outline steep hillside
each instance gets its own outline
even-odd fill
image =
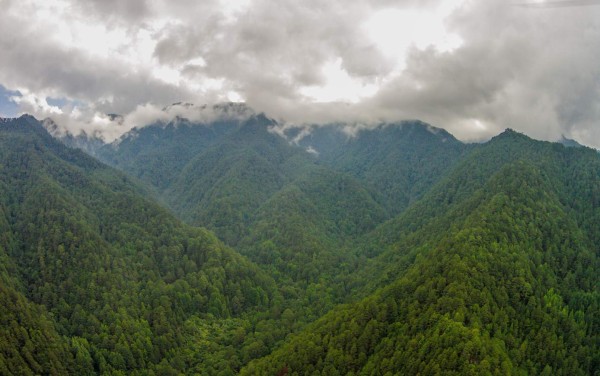
[[[11,289],[43,307],[30,306],[27,310],[41,309],[40,327],[74,355],[73,346],[86,344],[95,372],[107,361],[112,370],[132,370],[145,358],[144,368],[158,372],[176,370],[188,373],[303,374],[526,374],[587,375],[600,370],[600,280],[598,273],[600,249],[600,160],[596,151],[536,141],[509,129],[485,144],[463,145],[446,132],[415,121],[363,131],[350,138],[337,127],[319,128],[296,145],[269,130],[276,123],[261,115],[253,115],[236,125],[224,125],[221,133],[189,123],[139,129],[108,150],[123,163],[120,167],[149,183],[176,214],[190,223],[205,225],[256,265],[222,245],[206,231],[186,227],[149,202],[137,204],[141,188],[132,187],[124,177],[90,159],[49,142],[27,149],[26,155],[42,152],[43,168],[30,169],[31,162],[8,170],[5,188],[14,193],[5,196],[6,222],[15,238],[7,237],[4,274]],[[68,242],[80,238],[78,226],[90,227],[87,245],[106,257],[77,259],[73,264],[63,257],[52,269],[46,260],[57,256],[24,245],[36,243],[61,255],[79,250]],[[100,338],[114,338],[121,325],[149,335],[154,357],[139,357],[131,347],[137,337],[131,332],[115,343]],[[104,189],[89,190],[86,178],[54,167],[52,154],[82,170]],[[103,325],[88,332],[94,321],[77,327],[61,317],[86,317],[91,312]],[[96,280],[74,279],[64,273],[80,264]],[[88,295],[97,285],[107,286],[117,304],[106,303],[106,295]],[[129,307],[106,329],[107,306],[118,312],[121,306]],[[196,238],[204,256],[196,260],[188,238]],[[92,264],[117,273],[100,280]],[[64,297],[53,286],[69,291],[82,284],[89,288]],[[181,141],[185,161],[173,158]],[[162,319],[146,312],[165,309]],[[63,367],[81,366],[76,357]],[[52,231],[47,222],[70,231]],[[74,221],[65,221],[63,213],[73,213]],[[35,214],[22,220],[20,212]],[[40,276],[50,281],[39,287]],[[140,300],[129,298],[136,289]],[[186,143],[182,138],[204,140]],[[145,303],[159,299],[160,305]]]
[[[308,154],[298,148],[290,147],[284,139],[268,131],[268,127],[273,124],[268,118],[259,115],[250,118],[220,141],[192,158],[185,166],[164,194],[164,200],[180,216],[191,223],[204,225],[212,229],[229,244],[236,244],[240,239],[258,207],[312,164]]]
[[[487,143],[474,146],[472,150],[462,158],[451,172],[405,212],[382,225],[365,237],[357,248],[358,254],[371,258],[375,256],[373,264],[365,269],[365,275],[380,275],[375,280],[379,287],[392,280],[412,259],[404,256],[411,254],[414,259],[414,249],[422,242],[418,234],[422,232],[438,238],[455,225],[457,220],[475,208],[464,206],[465,200],[474,196],[490,178],[507,164],[523,161],[533,165],[552,180],[552,186],[559,200],[568,212],[586,232],[592,244],[600,244],[597,223],[600,223],[600,212],[596,210],[598,203],[598,154],[593,150],[585,148],[567,148],[559,144],[536,141],[509,129]],[[379,273],[383,267],[386,273]]]
[[[61,127],[50,118],[46,118],[41,122],[46,131],[52,135],[55,139],[59,140],[68,147],[80,149],[90,155],[98,158],[98,151],[106,145],[106,143],[102,138],[98,132],[90,134],[82,130],[79,134],[75,135],[70,131]]]
[[[115,143],[104,146],[97,152],[100,159],[132,175],[162,191],[170,186],[187,163],[203,150],[219,140],[225,134],[238,126],[238,121],[222,121],[210,124],[197,125],[185,119],[177,118],[166,124],[155,124],[131,131]]]
[[[345,174],[318,168],[291,183],[275,194],[259,208],[254,222],[248,229],[248,235],[242,239],[238,245],[240,251],[268,271],[282,284],[286,286],[290,298],[304,298],[308,300],[301,307],[304,317],[314,319],[314,314],[324,314],[335,302],[345,301],[348,297],[336,287],[337,281],[348,275],[353,241],[373,228],[387,217],[387,212],[357,180]]]
[[[140,195],[140,189],[130,183],[126,177],[76,150],[68,149],[50,137],[35,119],[25,116],[2,124],[0,128],[0,183],[4,216],[2,244],[2,301],[12,302],[3,307],[3,348],[1,364],[13,372],[29,374],[48,372],[80,374],[125,372],[142,374],[150,370],[161,373],[194,369],[198,372],[232,371],[251,358],[243,349],[257,340],[253,327],[261,320],[258,313],[274,308],[280,299],[274,281],[257,267],[221,243],[209,231],[184,225],[158,206]],[[211,346],[199,346],[199,341],[208,341]]]
[[[469,148],[444,131],[420,122],[383,125],[374,129],[360,131],[354,138],[343,132],[343,127],[334,125],[315,129],[297,145],[270,131],[276,123],[263,115],[251,115],[245,121],[196,124],[184,119],[177,119],[166,125],[152,125],[129,133],[118,142],[101,149],[101,158],[116,167],[148,183],[159,191],[161,199],[181,218],[190,223],[208,227],[228,244],[235,245],[248,233],[247,228],[253,226],[258,214],[258,208],[297,179],[305,179],[304,175],[327,168],[334,179],[341,173],[354,177],[379,205],[383,205],[389,217],[402,211],[450,171],[453,165]],[[306,149],[319,151],[316,155]]]
[[[152,124],[140,124],[138,128],[133,129],[114,142],[98,149],[96,154],[99,159],[129,174],[152,186],[160,193],[170,187],[188,163],[210,146],[215,144],[237,129],[249,118],[255,116],[253,110],[243,104],[235,103],[224,103],[211,106],[197,106],[187,103],[176,103],[163,109],[163,114],[168,120],[158,120]],[[183,114],[192,115],[193,119],[185,118]]]
[[[12,250],[15,245],[15,239],[10,227],[8,213],[6,209],[6,196],[2,194],[0,205],[0,374],[6,375],[13,374],[31,375],[46,372],[50,374],[65,374],[75,369],[75,359],[71,351],[69,340],[59,335],[53,322],[45,308],[34,304],[25,297],[22,291],[23,287],[19,280],[17,266],[7,252]],[[7,192],[6,187],[2,185],[1,192]]]
[[[470,147],[457,140],[445,130],[417,121],[394,124],[383,124],[375,128],[360,130],[351,136],[345,132],[346,127],[333,125],[314,129],[311,134],[303,138],[299,143],[305,147],[309,147],[319,153],[319,162],[336,170],[349,173],[363,182],[374,191],[379,193],[385,201],[386,208],[393,214],[398,214],[426,192],[435,183],[446,174]]]
[[[379,244],[388,248],[367,275],[387,276],[381,289],[357,303],[336,308],[267,357],[253,362],[243,370],[242,374],[369,374],[523,374],[578,375],[594,374],[600,367],[598,340],[600,308],[600,279],[598,275],[598,229],[592,223],[600,210],[600,162],[595,152],[533,141],[513,132],[507,132],[474,152],[442,183],[405,215],[376,231]]]

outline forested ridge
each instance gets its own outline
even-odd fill
[[[0,124],[0,304],[1,316],[0,374],[33,374],[382,375],[407,374],[600,375],[600,282],[598,261],[600,238],[600,158],[595,150],[533,140],[510,129],[484,144],[463,144],[445,131],[420,122],[391,123],[350,135],[341,124],[314,128],[309,136],[292,142],[296,134],[288,133],[287,139],[271,131],[276,122],[262,114],[198,125],[184,118],[136,129],[112,145],[94,146],[93,153],[119,171],[53,139],[35,118],[24,116]]]
[[[251,331],[247,316],[251,315],[253,324],[269,322],[269,309],[277,306],[280,295],[272,278],[203,229],[186,226],[160,207],[142,197],[140,189],[128,181],[126,177],[76,150],[67,149],[54,140],[32,118],[21,118],[2,127],[2,210],[4,214],[3,258],[7,259],[3,272],[3,298],[16,302],[2,307],[10,312],[2,320],[7,320],[2,363],[9,373],[22,374],[101,373],[177,373],[185,370],[204,373],[235,369],[241,361],[246,330]],[[230,342],[235,333],[239,347],[232,351],[230,344],[216,338],[225,337]],[[222,356],[206,359],[205,351],[223,352]],[[198,346],[200,340],[208,341],[208,345]],[[33,350],[22,353],[21,347]]]
[[[469,207],[465,217],[455,220],[453,228],[439,239],[433,239],[425,232],[419,230],[421,248],[414,262],[394,281],[357,303],[335,309],[266,358],[253,362],[243,371],[247,374],[275,374],[283,368],[291,374],[459,374],[522,374],[577,375],[594,374],[599,367],[597,310],[599,301],[596,251],[586,235],[565,212],[547,184],[533,167],[523,162],[505,167],[487,185],[464,205]]]

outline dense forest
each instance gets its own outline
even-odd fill
[[[283,135],[272,131],[277,122],[259,113],[201,125],[182,118],[135,129],[114,143],[105,145],[70,136],[61,143],[30,115],[0,123],[0,374],[205,375],[447,375],[600,375],[600,157],[595,149],[538,141],[509,129],[483,144],[464,144],[445,131],[417,121],[388,124],[350,134],[344,124],[316,127],[304,138],[292,130]],[[65,145],[81,147],[93,156]]]

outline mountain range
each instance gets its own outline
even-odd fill
[[[0,301],[0,374],[67,374],[348,375],[441,374],[600,375],[600,157],[597,151],[568,142],[556,143],[538,141],[509,129],[485,143],[465,144],[444,130],[415,120],[358,129],[342,124],[283,130],[268,116],[244,110],[242,115],[196,119],[181,116],[134,129],[108,145],[97,137],[59,132],[59,125],[28,116],[0,121]]]

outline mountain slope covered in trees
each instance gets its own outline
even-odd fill
[[[227,121],[198,124],[186,119],[136,129],[117,142],[94,150],[103,160],[122,170],[142,185],[77,150],[66,148],[51,137],[35,119],[27,116],[0,124],[0,295],[2,315],[0,373],[278,375],[508,374],[595,375],[600,368],[600,278],[597,274],[600,238],[600,157],[595,150],[537,141],[510,130],[483,144],[465,145],[444,131],[416,121],[385,125],[351,135],[340,124],[312,129],[312,134],[297,140],[293,131],[285,138],[273,131],[277,123],[263,115],[252,114]],[[152,201],[157,197],[168,209]]]
[[[418,121],[406,121],[395,124],[382,124],[376,127],[359,130],[354,134],[348,133],[348,126],[332,125],[313,129],[310,134],[300,140],[299,144],[318,153],[320,163],[336,170],[351,174],[373,190],[380,193],[388,210],[395,214],[400,213],[424,193],[453,166],[460,157],[470,149],[470,145],[465,145],[444,130]]]
[[[310,134],[296,142],[292,133],[287,140],[271,130],[277,123],[261,114],[248,116],[245,120],[219,121],[198,124],[185,119],[176,119],[165,125],[153,125],[134,130],[115,143],[102,148],[99,154],[104,161],[148,183],[158,190],[163,202],[170,206],[180,217],[193,224],[200,224],[214,230],[221,238],[234,246],[244,235],[243,230],[251,225],[259,206],[296,179],[324,168],[356,178],[379,204],[385,206],[388,216],[397,214],[418,198],[449,171],[458,159],[469,150],[469,146],[458,141],[445,131],[417,121],[394,124],[383,124],[373,129],[363,130],[352,136],[344,132],[345,127],[335,125],[313,129]]]
[[[142,196],[143,190],[131,184],[125,176],[78,151],[69,149],[52,139],[35,119],[25,116],[3,124],[0,130],[3,227],[2,248],[2,300],[13,302],[4,306],[3,344],[2,362],[13,373],[32,374],[54,370],[59,373],[171,372],[194,369],[198,372],[230,371],[240,366],[246,331],[256,324],[260,313],[275,308],[280,300],[275,282],[256,266],[225,246],[206,230],[185,226],[166,211]],[[218,336],[233,337],[235,331],[239,347],[234,350]],[[208,341],[209,345],[198,347],[199,341]]]
[[[598,313],[600,300],[598,269],[597,217],[599,210],[600,162],[594,151],[567,149],[559,145],[537,142],[508,130],[466,158],[450,177],[406,214],[376,230],[371,239],[390,246],[367,271],[387,275],[379,290],[356,303],[336,308],[266,358],[252,362],[241,374],[275,374],[283,371],[294,374],[522,374],[577,375],[595,374],[600,366]],[[413,252],[411,261],[406,264],[407,253]]]
[[[350,251],[354,241],[403,210],[446,174],[454,163],[468,148],[446,132],[419,122],[382,125],[350,137],[338,126],[315,129],[311,135],[295,143],[291,134],[287,139],[272,130],[279,124],[263,115],[252,115],[235,124],[223,123],[194,124],[181,119],[175,120],[180,124],[154,125],[138,129],[101,151],[104,160],[149,183],[159,194],[160,199],[185,221],[211,229],[223,240],[266,269],[280,282],[291,288],[290,297],[305,299],[307,294],[317,295],[310,305],[322,313],[336,303],[347,300],[347,277],[359,262]],[[327,150],[317,156],[307,148]],[[314,313],[304,311],[303,316],[314,317]],[[169,162],[180,159],[179,166]]]

